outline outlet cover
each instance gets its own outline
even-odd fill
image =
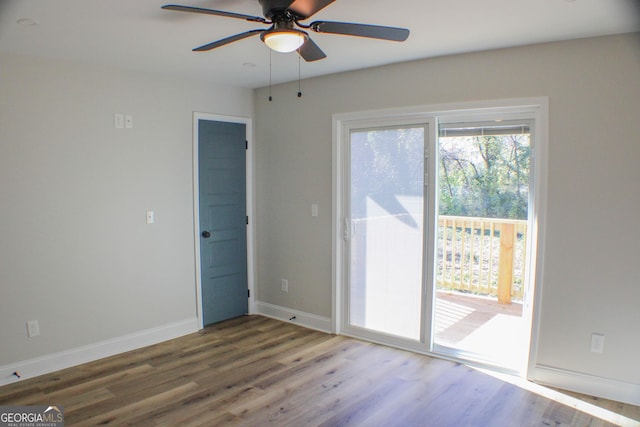
[[[130,129],[133,128],[133,119],[132,115],[128,115],[128,114],[124,116],[124,125],[126,129]]]
[[[288,292],[288,280],[286,279],[281,279],[281,290],[284,292]]]

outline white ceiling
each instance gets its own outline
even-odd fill
[[[172,3],[231,11],[252,15],[261,15],[261,7],[257,0],[0,0],[0,52],[64,59],[175,75],[252,88],[269,85],[270,51],[256,36],[207,52],[191,52],[193,47],[265,25],[216,16],[160,10],[163,4]],[[301,62],[301,73],[304,78],[410,60],[481,50],[602,35],[640,31],[637,0],[337,0],[310,19],[357,22],[410,28],[411,34],[406,42],[400,43],[336,35],[311,33],[312,38],[328,54],[326,59],[311,63]],[[271,61],[273,84],[298,79],[298,54],[281,54],[273,52]],[[20,25],[17,21],[25,18],[36,21],[37,25]]]

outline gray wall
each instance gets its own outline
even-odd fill
[[[253,91],[148,74],[4,54],[0,59],[0,347],[0,366],[107,340],[196,317],[192,171],[192,112],[197,111],[252,117],[253,111]],[[133,114],[134,129],[113,129],[113,112]],[[34,319],[40,322],[41,336],[27,339],[25,321]],[[145,210],[155,210],[156,224],[145,223]]]
[[[273,87],[274,102],[267,102],[267,88],[256,91],[257,288],[259,301],[327,317],[331,317],[331,186],[332,114],[393,107],[538,96],[548,96],[550,113],[547,210],[546,235],[543,260],[542,293],[538,363],[574,372],[639,384],[640,374],[636,361],[640,352],[640,275],[638,257],[640,250],[640,188],[640,44],[636,34],[555,43],[438,58],[306,80],[302,82],[303,98],[296,98],[297,83]],[[605,353],[590,354],[589,342],[592,331],[606,334]],[[318,202],[321,214],[316,219],[309,215],[311,202]],[[280,278],[289,278],[289,293],[280,292]]]

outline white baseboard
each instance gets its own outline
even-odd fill
[[[7,365],[0,366],[0,385],[3,385],[64,369],[103,358],[148,346],[199,331],[197,318],[192,318],[130,334],[120,337],[44,356]],[[22,378],[18,379],[13,373],[18,372]]]
[[[629,383],[617,380],[609,379],[547,366],[543,365],[536,365],[529,373],[529,379],[539,384],[561,388],[567,390],[634,405],[640,405],[640,384]]]
[[[263,302],[257,301],[255,305],[255,313],[287,322],[296,324],[311,329],[317,330],[322,332],[331,333],[331,321],[329,318],[316,315]]]

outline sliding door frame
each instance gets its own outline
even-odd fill
[[[345,223],[349,215],[349,192],[346,184],[349,180],[349,135],[351,130],[410,124],[426,124],[428,128],[425,171],[428,177],[425,192],[427,207],[425,221],[426,240],[424,254],[425,282],[420,342],[383,334],[357,334],[357,337],[433,356],[459,361],[455,358],[433,352],[432,321],[435,302],[434,298],[435,284],[434,276],[437,203],[436,199],[437,151],[437,136],[438,120],[454,116],[458,118],[467,116],[474,121],[483,116],[490,117],[500,114],[505,117],[527,115],[534,120],[535,131],[532,143],[533,175],[532,216],[530,222],[535,239],[531,239],[528,249],[531,254],[529,277],[534,294],[529,297],[532,304],[531,336],[526,376],[536,362],[540,311],[541,280],[543,268],[544,228],[546,213],[548,141],[548,97],[537,97],[477,102],[454,103],[337,114],[333,115],[332,174],[333,205],[332,224],[332,332],[336,334],[353,335],[353,330],[348,327],[348,297],[349,272],[347,261],[349,254],[348,239],[344,237],[348,230]]]

